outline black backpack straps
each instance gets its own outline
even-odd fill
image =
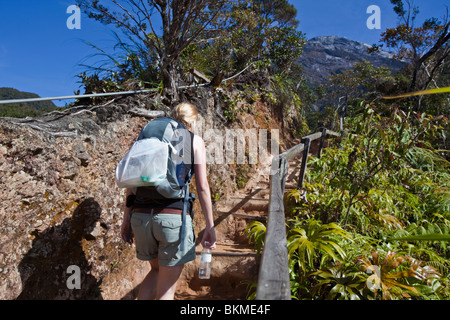
[[[194,135],[195,137],[194,133],[190,132],[191,138],[191,161],[192,171],[194,172],[195,157],[194,148]]]
[[[190,133],[190,155],[191,153],[190,166],[189,164],[190,169],[186,176],[186,183],[189,184],[195,172],[194,168],[195,162],[194,164],[195,159],[194,146],[194,135],[192,132],[188,132]]]
[[[183,253],[184,251],[184,243],[186,235],[186,217],[188,209],[188,205],[193,205],[190,200],[191,195],[190,192],[190,187],[189,185],[192,178],[194,174],[194,148],[193,146],[194,134],[190,132],[191,138],[191,160],[192,158],[190,169],[186,177],[186,182],[184,186],[184,193],[185,191],[183,203],[182,220],[181,232],[180,249]],[[193,219],[192,215],[191,218]]]
[[[184,241],[186,237],[186,216],[189,203],[189,195],[190,197],[189,188],[189,183],[186,183],[184,187],[185,193],[185,195],[183,203],[182,218],[182,222],[180,240],[180,248],[181,252],[184,252]]]

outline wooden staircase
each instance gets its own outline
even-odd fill
[[[258,188],[257,190],[241,191],[218,204],[214,213],[216,237],[217,236],[216,249],[212,251],[212,261],[211,278],[207,280],[198,279],[198,272],[202,247],[199,243],[202,236],[202,231],[198,235],[196,251],[197,256],[196,260],[186,265],[181,276],[175,299],[218,300],[233,300],[246,299],[249,283],[257,281],[260,258],[255,251],[252,244],[248,244],[248,238],[244,231],[248,224],[255,220],[265,221],[267,215],[269,202],[268,193],[266,198],[260,195],[256,198],[257,193],[263,194],[265,188]]]

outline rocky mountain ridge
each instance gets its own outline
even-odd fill
[[[361,62],[365,60],[369,61],[376,67],[389,67],[394,73],[403,67],[403,63],[393,59],[393,54],[385,51],[377,53],[368,53],[367,49],[371,47],[370,45],[360,42],[337,36],[320,36],[309,39],[304,48],[303,53],[298,62],[303,68],[305,76],[310,83],[314,86],[327,82],[328,76],[340,73],[346,70],[351,69],[356,62]]]

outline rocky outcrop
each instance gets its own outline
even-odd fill
[[[146,272],[147,265],[135,260],[133,249],[122,242],[119,237],[124,192],[115,186],[115,167],[148,120],[143,117],[131,115],[132,105],[116,103],[101,107],[80,107],[61,112],[56,112],[34,119],[0,119],[0,295],[0,299],[119,299],[135,287]],[[78,268],[81,288],[69,289],[68,282],[74,273],[71,266]]]

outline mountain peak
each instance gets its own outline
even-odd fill
[[[367,51],[371,46],[367,44],[342,37],[334,36],[318,36],[309,40],[304,47],[303,55],[299,58],[299,63],[303,66],[305,75],[312,85],[318,85],[328,81],[328,76],[341,73],[349,69],[353,68],[354,64],[366,60],[370,62],[376,67],[390,67],[393,72],[397,71],[402,67],[402,63],[393,59],[393,55],[386,51],[371,53]]]

